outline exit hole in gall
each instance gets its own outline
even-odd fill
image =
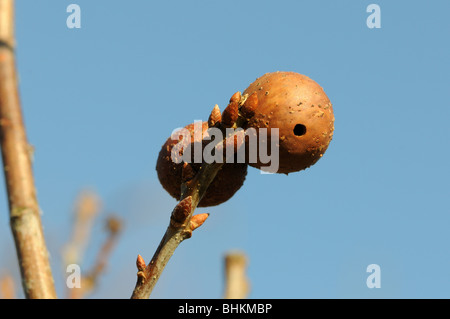
[[[306,132],[306,126],[302,124],[296,124],[293,131],[294,133],[294,135],[299,136],[303,136]]]

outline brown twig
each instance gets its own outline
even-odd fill
[[[97,285],[99,278],[106,268],[107,262],[115,246],[122,227],[122,222],[117,218],[111,215],[107,220],[106,226],[108,232],[108,236],[103,244],[100,249],[95,263],[91,270],[86,275],[81,278],[81,288],[73,288],[70,290],[69,297],[71,299],[79,299],[86,296],[94,290]]]
[[[40,217],[40,211],[37,200],[31,164],[30,155],[31,148],[27,141],[19,98],[14,52],[14,0],[0,0],[0,140],[9,205],[10,215],[10,224],[15,242],[25,295],[28,298],[56,298],[56,294]]]
[[[247,262],[247,258],[245,254],[240,252],[235,252],[229,253],[225,256],[225,286],[224,299],[242,299],[247,298],[250,288],[249,280],[246,275]]]
[[[82,258],[89,240],[94,222],[99,213],[101,204],[100,205],[100,200],[95,193],[88,191],[82,191],[78,197],[75,204],[73,229],[71,238],[64,248],[62,254],[64,263],[66,267],[71,264],[82,265]],[[85,294],[85,290],[87,291],[91,290],[90,283],[84,281],[84,277],[80,278],[83,282],[80,288],[72,287],[67,289],[68,298],[77,299],[81,298]]]
[[[206,219],[208,215],[204,214],[193,215],[198,204],[205,194],[209,186],[222,167],[223,163],[212,162],[214,163],[203,163],[200,169],[192,179],[183,182],[181,188],[181,197],[179,202],[172,212],[169,225],[160,243],[149,264],[144,267],[145,263],[142,256],[138,255],[136,263],[138,269],[136,285],[131,297],[133,299],[148,299],[154,287],[166,265],[180,243],[192,236],[192,231],[201,225]],[[217,105],[213,108],[207,124],[220,128],[225,132],[225,128],[234,127],[241,127],[248,120],[239,114],[239,108],[245,101],[248,96],[243,96],[238,92],[232,96],[227,107],[224,111],[221,117],[218,113],[219,109]],[[235,134],[224,138],[222,142],[217,145],[216,150],[225,147],[230,140],[233,146],[235,139]],[[226,123],[221,123],[225,117]],[[189,168],[188,164],[185,168]],[[186,176],[190,174],[182,174]]]
[[[95,218],[98,214],[100,209],[100,201],[97,195],[93,192],[83,191],[79,196],[76,202],[74,216],[73,232],[70,240],[63,249],[63,257],[65,265],[74,264],[81,264],[82,260],[82,256],[87,245]]]
[[[196,225],[192,223],[193,213],[199,202],[205,193],[207,188],[212,181],[223,164],[215,163],[214,164],[204,165],[196,175],[193,180],[185,184],[182,199],[172,212],[169,225],[150,263],[142,270],[142,266],[138,266],[138,278],[131,299],[148,299],[164,268],[180,243],[184,240],[191,237]],[[137,265],[142,265],[143,258],[138,254]],[[205,220],[208,215],[203,215]],[[197,222],[197,227],[201,226]]]
[[[7,274],[6,274],[1,277],[0,278],[0,298],[3,299],[16,299],[16,295],[14,287],[14,281],[11,275]]]

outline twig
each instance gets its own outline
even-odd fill
[[[0,298],[3,299],[16,299],[16,296],[14,286],[14,281],[11,275],[7,274],[0,277]]]
[[[36,195],[30,157],[31,148],[27,141],[19,98],[14,52],[14,0],[0,0],[0,139],[10,214],[10,224],[15,242],[25,295],[28,298],[56,298],[56,294],[43,232],[41,224],[40,213]]]
[[[138,269],[136,285],[131,297],[133,299],[148,299],[154,287],[166,265],[180,243],[192,236],[192,232],[204,222],[209,214],[203,214],[193,215],[198,204],[205,194],[209,186],[216,176],[224,164],[222,163],[213,162],[213,163],[203,163],[200,169],[192,179],[183,182],[181,188],[181,196],[180,201],[174,209],[171,215],[169,225],[160,243],[149,264],[146,266],[142,256],[138,255],[136,263]],[[213,109],[208,121],[209,126],[213,125],[219,128],[224,132],[226,127],[241,127],[248,120],[239,113],[239,107],[243,106],[247,96],[240,97],[242,95],[238,92],[231,97],[230,102],[221,117],[217,104]],[[225,147],[229,144],[240,147],[234,143],[236,133],[225,138],[222,142],[217,145],[216,150],[221,147]],[[182,167],[188,169],[189,165]]]
[[[225,286],[224,299],[242,299],[247,298],[250,288],[249,281],[246,276],[247,260],[246,254],[238,252],[233,252],[235,253],[230,253],[225,256]]]
[[[101,247],[97,256],[96,261],[91,271],[86,275],[81,278],[81,288],[72,288],[70,291],[69,298],[74,299],[79,299],[89,294],[96,286],[98,282],[99,277],[104,271],[106,267],[109,257],[115,246],[122,227],[122,222],[117,218],[113,216],[110,216],[107,221],[106,227],[107,225],[108,236],[105,242]]]
[[[65,265],[74,264],[80,264],[82,260],[82,256],[88,242],[94,221],[100,210],[100,201],[98,197],[95,193],[85,191],[80,194],[77,200],[74,215],[74,221],[72,237],[63,250],[63,257]]]
[[[137,259],[138,273],[138,279],[135,288],[131,297],[133,299],[148,299],[164,268],[178,246],[182,241],[192,236],[192,231],[201,225],[203,221],[207,219],[208,214],[199,214],[192,224],[193,213],[199,202],[205,193],[207,188],[210,184],[223,164],[215,163],[202,166],[199,172],[190,183],[185,183],[185,190],[182,194],[182,199],[172,212],[169,225],[150,263],[144,268],[145,263],[139,254]]]

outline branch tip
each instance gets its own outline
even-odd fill
[[[239,252],[230,252],[225,257],[225,290],[224,299],[240,299],[247,298],[248,294],[250,290],[250,284],[246,274],[246,270],[248,262],[246,254]]]
[[[121,231],[122,227],[122,221],[117,218],[118,217],[110,216],[107,221],[107,225],[106,226],[111,235],[116,235]]]

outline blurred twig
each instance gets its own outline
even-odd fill
[[[89,240],[91,231],[96,217],[99,213],[101,204],[97,195],[92,192],[85,191],[81,193],[76,202],[74,216],[74,222],[72,236],[68,244],[63,248],[63,257],[65,265],[74,264],[81,264],[82,260],[82,256]]]
[[[15,299],[16,295],[14,285],[14,281],[11,275],[7,274],[0,277],[0,298],[3,299]]]
[[[97,286],[99,277],[104,271],[106,267],[108,259],[114,248],[117,242],[118,235],[119,235],[122,228],[122,223],[117,217],[111,216],[107,219],[106,226],[108,233],[107,239],[101,247],[98,253],[96,261],[92,269],[86,275],[82,276],[81,281],[81,288],[72,288],[69,293],[69,298],[74,299],[79,299],[86,296],[93,291],[93,289]]]
[[[20,103],[14,53],[14,0],[0,0],[0,142],[2,153],[4,172],[10,212],[10,223],[15,243],[22,279],[22,283],[26,298],[56,298],[56,294],[43,232],[41,224],[40,211],[37,200],[30,158],[31,148],[27,141]]]
[[[228,253],[225,257],[225,286],[224,299],[240,299],[247,298],[249,293],[250,287],[249,281],[246,275],[247,261],[247,257],[244,253],[238,252],[234,252],[232,253]]]

